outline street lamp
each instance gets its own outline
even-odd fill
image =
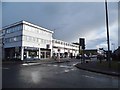
[[[110,44],[113,45],[113,53],[115,50],[115,44],[113,43]]]
[[[108,19],[108,15],[107,4],[107,0],[105,0],[105,5],[106,17],[106,24],[107,34],[107,38],[108,50],[108,57],[107,58],[109,62],[109,68],[111,68],[110,53],[110,49],[109,38],[109,30]]]

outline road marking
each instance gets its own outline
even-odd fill
[[[71,70],[64,70],[65,73],[66,71],[66,73],[70,71]]]
[[[25,66],[34,65],[36,65],[41,64],[39,63],[25,63],[21,65]]]
[[[52,65],[56,67],[57,66],[59,65]]]
[[[67,66],[61,65],[58,67],[69,67]]]
[[[72,69],[72,71],[76,69],[72,68],[71,71]]]
[[[48,64],[47,66],[53,66],[49,64]]]
[[[23,64],[21,65],[29,65],[25,63]]]
[[[91,76],[86,75],[82,75],[88,78],[96,78]]]
[[[58,67],[65,68],[72,68],[72,66],[62,65],[61,65]]]
[[[79,63],[81,62],[78,62],[78,63],[74,63],[73,66],[77,65]]]

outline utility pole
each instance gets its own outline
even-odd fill
[[[108,56],[107,54],[108,57],[107,57],[109,64],[109,68],[111,68],[111,64],[110,55],[110,50],[109,37],[109,30],[108,19],[108,15],[107,4],[107,0],[105,0],[105,5],[106,17],[106,24],[107,34],[107,38],[108,50],[108,54],[107,52]]]

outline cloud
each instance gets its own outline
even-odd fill
[[[54,35],[54,38],[63,40],[69,42],[78,42],[78,40],[80,37],[84,37],[86,40],[86,47],[89,48],[95,48],[99,46],[104,46],[106,49],[106,37],[105,10],[104,3],[102,2],[80,2],[66,3],[68,2],[60,3],[51,3],[53,2],[47,3],[39,3],[41,2],[33,3],[34,2],[30,3],[29,2],[27,3],[3,3],[3,25],[5,25],[13,23],[17,21],[24,20],[26,20],[43,27],[45,27],[51,30],[55,31]],[[113,2],[112,2],[108,4],[109,17],[110,33],[110,38],[111,42],[113,42],[113,40],[117,47],[117,37],[119,36],[115,35],[118,33],[117,25],[118,21],[117,22],[118,16],[117,10],[118,11],[117,3]]]

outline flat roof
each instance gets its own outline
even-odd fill
[[[31,26],[35,28],[42,29],[40,30],[46,31],[51,33],[55,33],[54,32],[45,28],[39,26],[26,21],[22,20],[22,21],[17,22],[6,26],[1,29],[6,29],[11,27],[14,26],[21,24],[25,24]]]
[[[71,43],[61,40],[55,39],[52,40],[54,41],[58,41],[62,42],[73,45],[78,46],[78,45]]]

